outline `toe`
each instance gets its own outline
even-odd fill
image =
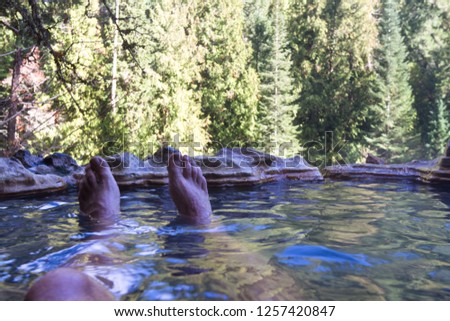
[[[191,167],[191,176],[192,180],[196,183],[198,182],[199,174],[200,176],[199,169],[199,168],[195,166],[192,165],[192,163],[190,163]]]
[[[97,178],[91,168],[88,168],[85,172],[85,182],[89,185],[93,187],[95,187],[97,184]]]
[[[78,198],[80,205],[80,206],[85,203],[88,199],[92,192],[91,186],[93,186],[87,183],[87,179],[86,181],[85,179],[80,182],[78,192]]]
[[[203,177],[202,181],[200,185],[202,190],[206,192],[208,192],[207,183],[206,179]]]
[[[207,183],[205,177],[204,177],[200,167],[197,168],[198,173],[197,174],[197,178],[196,180],[197,184],[202,190],[207,191]]]
[[[194,178],[198,186],[199,185],[200,185],[202,181],[203,177],[202,171],[201,171],[200,167],[194,167],[195,174]]]
[[[100,181],[106,177],[108,177],[111,175],[111,171],[109,166],[107,162],[102,158],[98,156],[96,156],[92,158],[90,162],[90,166],[93,171],[99,180]]]
[[[195,160],[188,156],[187,157],[186,155],[187,159],[193,167],[198,167],[198,166]]]
[[[168,162],[168,169],[169,175],[176,175],[182,172],[182,162],[181,155],[177,153],[170,155]]]
[[[84,180],[83,180],[79,183],[78,190],[78,198],[84,198],[87,193],[88,193],[88,189],[86,185],[86,181]]]
[[[184,164],[183,171],[183,176],[187,179],[192,178],[192,170],[193,168],[190,162],[190,160],[188,156],[186,155],[185,154],[182,158]]]

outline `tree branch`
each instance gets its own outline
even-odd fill
[[[101,1],[107,10],[110,18],[117,29],[122,40],[125,44],[129,43],[125,37],[123,31],[119,25],[117,20],[116,19],[115,15],[109,7],[106,2],[106,0],[101,0]],[[130,54],[133,60],[137,65],[143,74],[145,74],[146,73],[144,69],[140,64],[133,52],[128,48],[125,48]]]
[[[15,144],[16,140],[15,138],[16,134],[16,127],[17,121],[16,119],[19,105],[19,101],[18,90],[20,82],[20,75],[22,63],[22,49],[18,48],[15,54],[14,64],[11,83],[10,102],[8,112],[7,132],[7,136],[8,148],[12,150]]]
[[[13,51],[1,54],[0,53],[0,57],[4,57],[6,56],[15,54],[17,51],[18,50],[13,50]],[[30,49],[34,47],[35,46],[29,46],[31,47],[24,48],[23,47],[22,52],[28,51]]]
[[[0,57],[3,57],[15,54],[17,51],[18,50],[14,50],[3,54],[0,54]]]
[[[31,104],[31,107],[25,107],[13,115],[10,116],[2,121],[0,121],[0,127],[6,124],[11,120],[16,117],[19,116],[25,112],[30,110],[37,109],[41,106],[42,106],[64,95],[65,94],[58,94],[41,102],[36,102],[36,101],[29,103],[25,103],[21,102],[22,105]],[[59,113],[59,110],[55,111]]]
[[[9,24],[6,20],[2,19],[0,20],[0,24],[1,24],[12,31],[17,35],[19,34],[19,30],[16,28],[14,28],[10,23]]]

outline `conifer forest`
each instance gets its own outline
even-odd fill
[[[89,0],[0,0],[0,152],[7,157],[22,148],[37,154],[64,152],[85,163],[92,155],[109,155],[126,150],[144,158],[163,145],[210,155],[224,147],[250,146],[280,156],[301,155],[314,165],[324,152],[330,157],[327,162],[359,162],[369,153],[385,158],[391,163],[434,158],[442,154],[445,143],[450,137],[450,0]]]

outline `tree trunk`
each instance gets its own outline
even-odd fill
[[[22,49],[18,48],[16,52],[14,63],[12,78],[11,86],[10,101],[10,107],[8,113],[7,120],[8,118],[7,135],[8,147],[11,151],[15,145],[16,127],[16,123],[18,111],[19,99],[18,90],[19,92],[20,74],[22,62]]]
[[[115,13],[115,21],[114,28],[115,26],[114,36],[113,59],[112,76],[111,99],[111,104],[112,112],[115,113],[116,111],[116,101],[117,75],[117,71],[118,49],[119,51],[118,44],[119,30],[118,26],[119,20],[120,0],[115,0],[115,6],[116,4]]]

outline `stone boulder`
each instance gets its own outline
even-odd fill
[[[107,157],[105,158],[108,163],[117,182],[120,187],[141,186],[145,186],[155,184],[159,185],[168,183],[168,178],[167,165],[154,162],[149,158],[142,160],[130,153],[126,152]]]
[[[383,165],[387,162],[386,161],[384,158],[378,157],[370,153],[369,152],[366,158],[366,164],[372,164]]]
[[[71,173],[79,169],[80,167],[74,159],[70,156],[66,154],[62,153],[55,153],[53,154],[48,156],[43,159],[43,163],[49,167],[52,167],[55,171],[60,173],[62,175],[66,175]]]
[[[78,165],[76,161],[69,155],[62,153],[54,153],[43,158],[42,162],[38,163],[34,166],[29,168],[30,171],[36,174],[43,175],[51,174],[59,176],[65,180],[67,184],[71,185],[75,185],[77,182],[77,176],[84,174],[84,168]]]
[[[42,175],[53,174],[61,177],[70,185],[75,185],[77,182],[77,176],[84,174],[84,168],[78,165],[75,159],[74,159],[69,155],[62,153],[56,153],[49,155],[44,158],[41,156],[32,155],[28,150],[20,150],[11,158],[18,161],[27,169],[32,173]]]
[[[50,193],[61,191],[67,189],[67,183],[61,177],[54,175],[39,175],[31,172],[23,166],[21,162],[15,159],[0,158],[0,198],[31,195],[37,194]]]
[[[438,166],[439,167],[431,171],[430,172],[426,178],[427,181],[434,183],[445,183],[450,184],[450,139],[446,145],[446,149],[443,156],[439,159]]]
[[[41,156],[37,156],[33,155],[27,150],[19,150],[14,154],[13,158],[14,158],[20,161],[25,168],[31,168],[43,163],[43,157]]]
[[[176,153],[181,153],[178,150],[169,146],[164,146],[159,149],[152,155],[147,157],[146,159],[148,162],[154,166],[167,166],[169,157],[173,154]]]

